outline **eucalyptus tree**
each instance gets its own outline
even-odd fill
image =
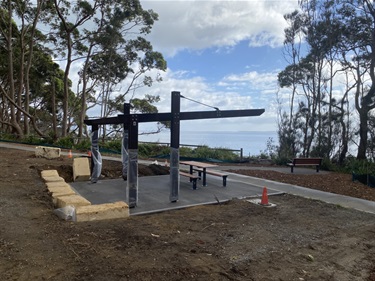
[[[2,119],[2,123],[7,125],[12,129],[12,133],[16,133],[18,136],[23,134],[22,130],[20,126],[17,122],[16,111],[16,104],[15,100],[16,96],[16,91],[14,73],[14,43],[17,31],[17,27],[13,20],[14,6],[14,2],[9,0],[1,3],[2,8],[1,13],[1,26],[0,24],[2,39],[2,49],[5,49],[5,60],[3,66],[7,67],[6,73],[1,85],[1,91],[3,99],[4,104],[9,107],[9,119]],[[2,113],[6,114],[8,112],[6,110]]]
[[[144,37],[151,32],[152,27],[158,16],[155,12],[143,10],[139,0],[110,0],[78,1],[74,2],[54,0],[54,7],[56,14],[55,20],[52,25],[56,33],[58,46],[57,55],[66,61],[65,68],[64,101],[63,106],[62,134],[66,135],[69,122],[74,122],[78,129],[78,136],[83,136],[83,122],[86,116],[87,107],[99,104],[101,108],[101,116],[109,116],[116,108],[116,102],[125,101],[125,94],[132,93],[138,88],[145,85],[150,86],[155,79],[145,74],[152,69],[166,70],[166,62],[160,53],[153,51],[153,47]],[[73,121],[68,118],[69,85],[67,81],[71,71],[71,67],[74,62],[80,63],[81,67],[78,73],[78,86],[75,94],[80,100],[80,106],[78,111],[74,113]],[[155,80],[160,80],[158,75]]]
[[[301,11],[293,13],[297,16],[287,18],[290,22],[290,27],[286,32],[286,41],[290,36],[290,28],[301,22],[300,18],[304,18],[303,25],[304,54],[300,55],[297,63],[292,61],[279,75],[279,83],[281,87],[287,87],[291,89],[293,98],[297,92],[299,106],[296,110],[292,110],[294,99],[290,102],[290,114],[289,121],[298,120],[293,127],[296,133],[299,129],[303,137],[301,153],[308,157],[310,153],[321,156],[330,157],[339,153],[341,161],[348,150],[349,123],[346,118],[348,114],[349,93],[355,88],[348,74],[353,74],[355,68],[360,67],[360,77],[355,80],[355,85],[363,83],[357,79],[362,79],[366,73],[363,69],[364,62],[358,64],[349,57],[355,53],[360,53],[360,47],[350,47],[349,42],[359,42],[357,35],[362,33],[355,30],[358,26],[353,19],[360,20],[364,26],[365,21],[357,16],[361,13],[355,11],[354,1],[345,0],[341,1],[326,0],[322,1],[312,0],[299,0]],[[346,75],[347,85],[334,85],[337,74]],[[335,87],[341,88],[342,96],[333,95]],[[351,13],[353,20],[349,21],[345,13]],[[348,2],[352,3],[351,10],[346,6]],[[348,34],[353,34],[349,39],[345,38]],[[297,41],[289,41],[291,46]],[[342,60],[344,56],[348,61]],[[359,0],[355,4],[359,4]],[[341,136],[340,140],[337,136]]]
[[[93,17],[99,5],[102,1],[80,1],[72,2],[64,0],[54,0],[53,3],[54,12],[56,12],[55,21],[51,23],[52,27],[56,30],[56,39],[59,39],[57,47],[58,55],[65,58],[64,94],[63,101],[62,124],[62,136],[65,137],[68,132],[68,113],[70,88],[69,85],[69,78],[71,66],[73,62],[78,56],[82,56],[87,47],[83,44],[83,39],[81,35],[80,28]]]
[[[145,11],[138,0],[127,1],[119,0],[113,0],[111,1],[106,1],[106,5],[102,6],[96,20],[99,32],[95,32],[91,42],[95,42],[95,48],[87,69],[87,77],[94,81],[98,81],[98,99],[101,106],[101,116],[105,117],[110,115],[121,108],[128,94],[127,100],[131,101],[139,88],[145,86],[151,86],[154,81],[161,81],[161,77],[158,73],[154,78],[146,73],[153,69],[163,72],[166,68],[166,63],[161,53],[154,51],[150,42],[146,40],[145,36],[151,32],[154,22],[158,19],[158,15],[154,11],[150,10]],[[142,99],[146,103],[144,109],[152,108],[151,104],[159,101],[158,97],[152,98],[147,98]]]
[[[340,50],[343,54],[344,61],[348,67],[352,69],[355,74],[355,107],[359,116],[359,128],[358,132],[359,138],[359,142],[357,156],[358,159],[366,159],[366,154],[368,142],[369,127],[369,116],[375,107],[375,9],[373,0],[342,0],[341,4],[338,10],[341,24],[342,34]]]
[[[39,130],[35,116],[29,113],[30,89],[30,72],[35,63],[34,48],[37,40],[39,40],[38,50],[42,50],[41,46],[44,39],[42,35],[37,29],[37,25],[40,20],[43,8],[47,1],[40,0],[36,1],[9,1],[3,1],[0,5],[0,41],[2,46],[1,51],[1,57],[3,70],[0,72],[3,74],[0,86],[3,104],[2,117],[1,122],[11,128],[11,132],[20,137],[30,132],[29,127],[30,120],[36,133],[43,136],[43,132]],[[23,130],[21,123],[22,115],[23,117]]]
[[[297,153],[299,151],[297,146],[298,134],[296,130],[295,103],[296,95],[298,95],[298,89],[301,79],[298,64],[300,63],[302,42],[305,35],[306,21],[305,15],[296,10],[295,11],[284,16],[284,17],[287,22],[289,27],[284,30],[285,35],[284,46],[284,58],[289,64],[283,71],[278,74],[278,80],[280,87],[286,88],[290,88],[291,92],[289,96],[289,115],[281,108],[282,101],[279,100],[280,107],[278,116],[279,120],[279,153],[281,157],[290,158],[294,157]]]

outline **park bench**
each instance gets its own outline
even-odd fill
[[[316,166],[316,172],[319,172],[320,167],[322,162],[322,158],[294,158],[292,162],[293,163],[288,163],[287,165],[291,167],[291,173],[293,173],[293,168],[296,166]]]
[[[206,174],[208,174],[216,176],[222,177],[223,181],[223,185],[224,187],[226,186],[226,182],[228,175],[229,174],[222,173],[217,171],[211,170],[206,170]],[[193,170],[197,171],[199,176],[200,178],[201,176],[202,171],[203,173],[203,169],[199,168],[194,168]]]
[[[191,183],[192,181],[193,183],[193,189],[196,190],[197,186],[197,179],[201,178],[200,177],[193,174],[192,174],[185,172],[181,171],[178,173],[182,176],[188,177]]]

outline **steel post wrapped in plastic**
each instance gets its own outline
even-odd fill
[[[129,149],[129,161],[127,179],[127,183],[129,198],[129,207],[133,207],[137,206],[138,200],[138,149]]]
[[[92,142],[91,151],[91,165],[92,163],[91,172],[91,182],[95,184],[98,180],[101,174],[102,166],[102,159],[101,155],[99,151],[98,138],[98,131],[96,130],[92,132],[91,138]]]
[[[180,185],[179,163],[179,150],[180,149],[171,147],[170,150],[171,155],[170,158],[170,202],[174,202],[178,201]]]
[[[124,180],[127,180],[128,170],[128,164],[129,160],[128,147],[129,134],[127,130],[124,130],[123,136],[121,153],[122,155],[122,176]]]

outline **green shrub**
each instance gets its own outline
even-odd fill
[[[91,147],[91,140],[87,138],[88,139],[82,139],[75,145],[74,146],[75,149],[85,151],[89,150]]]
[[[59,138],[56,142],[55,140],[54,144],[55,146],[63,148],[73,148],[74,144],[74,138],[72,136],[68,136],[66,137]]]
[[[322,162],[321,167],[322,170],[331,171],[337,171],[337,166],[336,166],[330,161],[331,160],[327,158],[323,158]]]
[[[353,158],[349,158],[346,163],[345,166],[345,170],[349,173],[362,174],[375,175],[375,163],[371,161],[367,160],[358,160]]]

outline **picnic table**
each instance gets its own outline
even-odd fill
[[[190,167],[189,173],[193,176],[194,168],[197,168],[202,169],[202,184],[203,186],[207,186],[206,179],[206,170],[207,168],[216,167],[217,165],[206,163],[195,161],[180,161],[180,164],[185,165],[189,165]]]

